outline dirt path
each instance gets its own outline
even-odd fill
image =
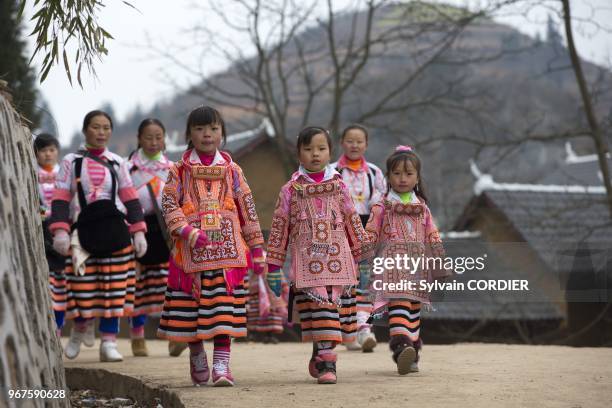
[[[120,350],[126,358],[123,363],[99,363],[97,346],[92,349],[85,348],[76,361],[65,361],[66,367],[101,368],[140,378],[150,383],[166,386],[179,395],[186,407],[224,407],[228,408],[275,407],[369,407],[526,407],[612,407],[612,348],[576,348],[549,346],[524,346],[489,344],[427,345],[422,355],[421,372],[399,377],[385,344],[380,344],[374,353],[347,352],[343,347],[339,347],[338,384],[322,386],[308,375],[306,366],[310,349],[309,344],[283,343],[276,345],[249,343],[233,344],[231,368],[238,384],[233,388],[193,387],[189,381],[187,351],[179,358],[167,357],[166,342],[148,341],[150,358],[132,358],[128,341],[120,340]],[[212,344],[205,344],[210,359],[212,355]]]

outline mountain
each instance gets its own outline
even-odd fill
[[[410,108],[371,117],[365,122],[371,131],[367,158],[384,168],[384,161],[398,143],[413,145],[423,160],[423,179],[427,182],[432,210],[443,227],[451,226],[472,194],[473,179],[469,170],[469,159],[476,158],[481,169],[493,174],[497,181],[536,183],[561,164],[565,156],[564,139],[543,143],[534,141],[518,144],[514,142],[528,134],[556,134],[586,126],[576,83],[566,50],[555,35],[544,41],[524,35],[511,27],[482,17],[466,28],[441,59],[427,68],[408,89],[398,94],[395,105],[415,104]],[[347,125],[377,105],[379,97],[396,88],[404,75],[414,69],[416,52],[427,49],[441,34],[432,33],[414,41],[396,44],[390,49],[381,46],[373,50],[380,56],[366,65],[362,74],[347,94],[340,125]],[[135,146],[137,125],[144,117],[157,117],[165,124],[169,134],[180,137],[184,132],[186,117],[191,108],[206,102],[206,96],[222,97],[199,83],[168,101],[160,102],[150,111],[136,111],[123,122],[116,125],[113,137],[113,150],[125,155]],[[253,127],[262,119],[229,106],[217,106],[223,113],[230,133]],[[325,33],[320,26],[309,27],[298,35],[307,56],[314,56],[325,44]],[[612,86],[612,73],[583,60],[583,68],[589,83],[605,90]],[[327,92],[313,105],[310,123],[326,125],[332,105],[332,94]],[[236,66],[212,78],[216,85],[238,92],[249,92],[236,73]],[[381,30],[400,22],[397,17],[402,4],[384,8],[375,20],[374,30]],[[335,23],[335,34],[339,44],[345,44],[351,30],[351,20],[365,18],[362,14],[340,16]],[[304,107],[297,104],[289,111],[287,139],[295,140]],[[601,119],[612,111],[611,94],[598,94],[597,109]],[[309,64],[308,69],[318,80],[330,70],[329,61],[322,60]],[[580,154],[591,153],[593,144],[589,138],[573,140],[573,147]],[[290,96],[296,98],[304,88],[295,78],[289,82]],[[288,46],[283,59],[287,63],[298,58],[297,48]],[[419,13],[407,16],[402,18],[422,19]],[[429,103],[413,103],[433,99]],[[243,62],[248,66],[255,61]]]

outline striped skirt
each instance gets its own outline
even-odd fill
[[[74,275],[71,257],[67,258],[65,273],[67,288],[66,311],[66,318],[71,319],[78,317],[86,318],[101,317],[118,317],[130,315],[133,310],[135,287],[135,263],[133,249],[131,245],[104,258],[89,258],[86,262],[86,270],[84,276]]]
[[[283,274],[282,277],[282,287],[281,298],[276,301],[281,304],[271,305],[270,312],[266,317],[260,316],[259,298],[260,286],[256,275],[252,273],[244,280],[245,289],[248,294],[247,307],[246,305],[247,315],[247,329],[250,331],[271,333],[275,333],[279,334],[283,332],[285,323],[287,319],[287,298],[289,287]],[[271,302],[274,295],[270,293]]]
[[[67,286],[67,280],[64,271],[59,272],[57,271],[49,271],[49,286],[52,303],[52,307],[54,311],[66,311],[68,291]]]
[[[420,318],[421,302],[413,302],[406,300],[397,300],[395,301],[390,301],[388,305],[389,328],[390,336],[406,335],[414,342],[418,340],[420,336]]]
[[[357,334],[356,301],[354,289],[351,295],[341,297],[341,306],[339,307],[330,303],[320,303],[311,299],[301,292],[295,293],[295,304],[299,315],[303,342],[332,341],[338,343],[351,343],[356,340]]]
[[[132,315],[146,315],[156,313],[162,312],[165,296],[168,273],[168,263],[156,265],[140,265],[137,261],[136,268],[139,272],[136,278],[136,286],[134,308]]]
[[[201,272],[201,295],[199,301],[194,300],[190,295],[178,290],[174,290],[168,287],[166,291],[165,300],[157,334],[161,338],[181,342],[192,342],[200,340],[208,340],[220,335],[228,335],[232,337],[243,337],[247,336],[246,317],[246,292],[242,284],[234,290],[232,295],[228,294],[222,269]]]

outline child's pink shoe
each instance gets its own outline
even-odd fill
[[[329,353],[316,356],[316,364],[318,384],[336,384],[337,380],[336,371],[336,365],[337,357],[335,353]]]
[[[195,386],[205,385],[208,381],[210,377],[210,373],[207,361],[206,353],[202,349],[202,351],[196,354],[190,354],[190,372],[192,381]]]
[[[231,373],[229,366],[229,360],[220,360],[213,364],[212,376],[213,386],[234,386],[234,379]]]

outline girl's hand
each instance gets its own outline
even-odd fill
[[[266,266],[265,262],[255,262],[253,265],[253,271],[256,275],[260,275],[264,273],[265,271]]]
[[[60,255],[65,256],[69,256],[70,242],[70,237],[67,231],[62,229],[58,229],[53,237],[53,247]]]
[[[134,246],[135,253],[137,258],[142,258],[140,257],[144,256],[147,251],[147,247],[148,247],[144,232],[140,231],[139,231],[135,233],[133,238]]]
[[[253,271],[256,275],[260,275],[264,273],[266,267],[265,258],[263,252],[263,248],[259,247],[255,247],[251,249],[251,257],[253,264]]]
[[[180,236],[188,243],[190,247],[196,249],[204,247],[211,244],[206,233],[199,229],[193,227],[187,224],[180,232]]]

